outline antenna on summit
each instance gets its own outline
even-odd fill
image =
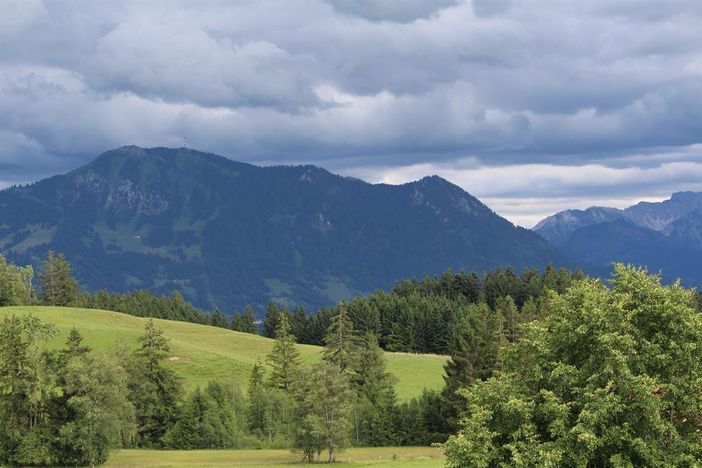
[[[187,137],[185,136],[183,136],[183,147],[186,148],[187,148]]]

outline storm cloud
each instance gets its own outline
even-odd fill
[[[702,3],[696,0],[555,2],[546,0],[359,0],[123,1],[119,2],[0,0],[0,180],[0,184],[24,183],[73,168],[118,145],[187,146],[254,163],[312,163],[372,181],[399,183],[430,173],[446,176],[513,221],[528,226],[556,209],[593,203],[623,205],[639,199],[660,199],[679,189],[702,190],[702,63]]]

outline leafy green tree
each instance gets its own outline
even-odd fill
[[[264,368],[259,362],[255,362],[249,379],[248,396],[249,405],[247,413],[247,420],[249,429],[251,433],[259,437],[263,437],[266,433],[268,428],[267,419],[267,403]]]
[[[129,371],[129,391],[130,401],[134,404],[137,424],[138,444],[146,446],[159,446],[164,435],[175,423],[182,392],[181,382],[177,375],[171,370],[163,366],[162,362],[168,355],[170,350],[167,339],[161,330],[154,325],[153,320],[149,320],[145,326],[145,333],[138,339],[140,347],[134,354]]]
[[[322,450],[327,450],[327,462],[334,462],[337,454],[350,444],[350,434],[353,426],[352,417],[352,394],[349,380],[347,374],[341,371],[338,366],[322,361],[300,379],[295,387],[295,397],[296,405],[294,423],[294,447],[302,453],[305,460],[312,462],[315,452],[318,456]]]
[[[41,296],[43,305],[62,306],[66,306],[74,304],[78,299],[78,284],[73,276],[71,267],[69,263],[62,254],[55,255],[53,251],[48,251],[39,276],[41,287]]]
[[[62,391],[54,403],[56,412],[65,417],[55,420],[57,435],[52,446],[53,460],[61,465],[82,466],[104,464],[107,460],[111,449],[120,448],[123,440],[129,438],[135,429],[134,408],[128,399],[127,378],[125,370],[107,355],[92,355],[82,347],[71,346],[66,355],[70,356],[62,372]]]
[[[32,282],[34,273],[31,266],[23,267],[19,267],[7,262],[4,256],[0,255],[0,306],[29,305],[33,302],[33,291]]]
[[[301,363],[299,353],[295,345],[295,337],[291,334],[287,314],[279,314],[279,321],[275,330],[275,343],[271,352],[267,357],[267,362],[271,368],[270,381],[272,386],[286,391],[290,389],[300,368]]]
[[[262,445],[270,447],[290,447],[289,437],[293,403],[291,392],[272,387],[266,380],[263,366],[257,362],[254,366],[249,380],[247,417],[248,427],[252,435],[258,438]]]
[[[702,377],[702,317],[693,306],[693,292],[676,285],[662,286],[660,276],[651,276],[636,268],[616,265],[610,289],[597,280],[575,282],[562,296],[552,291],[545,301],[550,313],[544,318],[525,325],[522,338],[504,350],[503,369],[500,374],[465,390],[469,408],[460,431],[445,444],[448,467],[513,465],[574,466],[697,466],[702,456],[702,393],[699,388]]]
[[[55,327],[43,323],[35,316],[10,316],[5,317],[0,327],[0,463],[12,465],[32,465],[53,463],[49,449],[50,431],[47,409],[51,399],[57,391],[57,384],[51,356],[46,349],[46,342],[57,334]]]

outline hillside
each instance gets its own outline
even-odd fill
[[[182,376],[188,388],[205,385],[208,380],[233,378],[245,390],[251,369],[256,360],[263,360],[272,348],[273,340],[259,336],[231,331],[225,329],[188,323],[154,319],[158,326],[163,329],[170,340],[172,354],[167,364]],[[135,349],[137,337],[142,334],[146,319],[114,312],[83,309],[47,307],[2,307],[0,311],[0,320],[8,315],[32,313],[42,320],[56,325],[60,333],[51,343],[52,348],[62,346],[70,329],[75,326],[85,338],[85,343],[97,351],[106,351],[118,343],[124,343],[131,349]],[[399,399],[404,401],[421,394],[423,388],[440,389],[443,383],[443,365],[446,358],[442,356],[395,353],[386,353],[388,370],[398,379],[396,386]],[[298,345],[303,361],[307,363],[315,362],[321,355],[321,347],[307,345]]]
[[[510,264],[517,270],[527,266],[567,265],[565,258],[540,237],[505,220],[462,189],[436,176],[397,186],[369,183],[336,175],[315,166],[259,167],[187,149],[144,149],[131,146],[104,153],[88,165],[31,185],[0,190],[0,251],[14,263],[39,265],[48,248],[65,253],[82,285],[91,290],[126,291],[143,288],[167,295],[178,288],[189,301],[203,308],[218,307],[228,312],[252,304],[260,310],[270,300],[286,305],[303,305],[314,309],[354,295],[392,286],[398,279],[442,273],[449,268],[480,271]]]
[[[699,268],[702,258],[702,193],[681,192],[672,194],[670,199],[655,203],[642,202],[624,209],[593,207],[583,210],[568,210],[557,213],[539,222],[533,230],[557,247],[592,274],[605,275],[613,262],[623,262],[646,266],[653,272],[662,271],[665,279],[670,281],[680,277],[686,285],[702,286],[702,272]]]

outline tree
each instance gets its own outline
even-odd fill
[[[547,317],[524,325],[522,338],[504,350],[503,369],[499,375],[474,385],[463,392],[468,402],[468,410],[460,431],[445,444],[448,466],[546,465],[559,466],[696,466],[702,454],[702,392],[698,383],[702,380],[702,318],[693,306],[693,292],[674,285],[662,287],[660,276],[652,276],[636,268],[616,265],[610,290],[598,280],[576,281],[562,296],[553,291],[546,297]]]
[[[241,448],[244,441],[244,428],[245,424],[243,399],[240,393],[234,387],[225,385],[215,381],[210,381],[204,391],[196,389],[182,409],[174,426],[170,428],[164,438],[164,446],[181,449],[208,449]]]
[[[209,323],[211,326],[223,328],[229,328],[228,318],[218,309],[216,309],[209,318]]]
[[[66,361],[71,358],[83,356],[91,352],[91,348],[83,344],[83,338],[79,331],[74,327],[72,327],[66,341],[66,348],[60,352]]]
[[[111,449],[121,447],[122,441],[130,436],[135,430],[134,407],[128,400],[127,377],[123,368],[107,356],[101,355],[92,355],[83,348],[69,348],[67,356],[70,356],[62,371],[62,393],[55,400],[56,411],[63,417],[53,420],[57,431],[52,448],[54,462],[63,465],[80,466],[104,464],[107,460]]]
[[[497,299],[496,301],[495,312],[500,315],[504,322],[504,331],[505,335],[504,338],[509,342],[514,342],[517,340],[519,333],[519,328],[522,321],[519,312],[515,303],[511,296],[505,296]]]
[[[447,407],[445,413],[446,425],[455,430],[461,415],[466,408],[466,400],[457,390],[468,387],[480,380],[486,380],[492,376],[498,365],[498,355],[499,347],[503,343],[501,315],[492,311],[487,304],[472,304],[463,309],[452,326],[450,357],[444,366],[444,387],[441,394]]]
[[[4,256],[0,255],[0,307],[4,306],[23,305],[31,305],[33,298],[33,294],[32,281],[34,272],[31,266],[23,267],[19,267],[7,262]]]
[[[300,367],[300,358],[299,353],[295,346],[295,338],[290,332],[287,314],[279,314],[279,321],[275,330],[275,343],[271,352],[267,357],[267,362],[271,368],[270,381],[272,386],[286,391],[290,389],[297,373]]]
[[[348,315],[347,305],[343,303],[338,306],[338,313],[332,319],[326,335],[324,339],[326,345],[324,351],[323,360],[337,366],[342,373],[350,370],[354,353],[358,343],[358,339],[354,332],[353,323]]]
[[[147,446],[159,446],[164,435],[175,422],[182,391],[180,380],[173,371],[163,366],[161,362],[168,356],[170,350],[167,339],[164,335],[162,330],[155,327],[152,319],[145,324],[145,333],[138,339],[140,347],[134,354],[130,368],[129,392],[130,398],[135,407],[137,425],[138,443]]]
[[[255,362],[249,379],[248,396],[249,405],[247,413],[247,420],[249,429],[251,433],[259,437],[263,437],[268,432],[267,407],[268,400],[266,396],[265,378],[263,366],[259,362]],[[270,439],[272,439],[272,435],[268,433]]]
[[[42,299],[43,305],[62,306],[67,306],[73,304],[78,298],[78,284],[73,276],[70,264],[65,258],[63,254],[56,255],[50,249],[47,253],[40,276]]]
[[[353,426],[351,412],[352,408],[351,401],[352,396],[348,376],[340,370],[338,366],[323,361],[314,367],[300,379],[295,387],[295,398],[296,404],[293,429],[294,433],[294,447],[303,454],[303,459],[312,462],[315,452],[318,456],[322,450],[326,450],[328,455],[327,462],[334,462],[337,454],[350,444],[350,433]]]
[[[255,322],[255,316],[253,310],[250,306],[247,306],[243,313],[237,313],[233,314],[232,318],[232,322],[231,326],[232,330],[253,334],[257,334],[258,330],[257,326]]]
[[[263,336],[270,338],[275,338],[276,334],[276,329],[280,321],[280,316],[285,315],[289,324],[289,312],[284,308],[279,306],[272,302],[269,302],[263,321]]]
[[[392,445],[397,441],[392,428],[395,417],[397,399],[394,387],[395,380],[393,376],[387,372],[384,355],[378,344],[377,337],[372,333],[366,333],[360,341],[353,364],[352,383],[357,395],[357,402],[354,408],[354,422],[356,439],[358,443],[376,446]]]
[[[56,376],[52,369],[52,359],[46,348],[47,341],[57,334],[55,327],[42,323],[35,315],[19,316],[10,315],[5,318],[0,326],[0,463],[14,465],[52,464],[52,457],[49,451],[50,429],[47,410],[50,401],[57,390]]]

